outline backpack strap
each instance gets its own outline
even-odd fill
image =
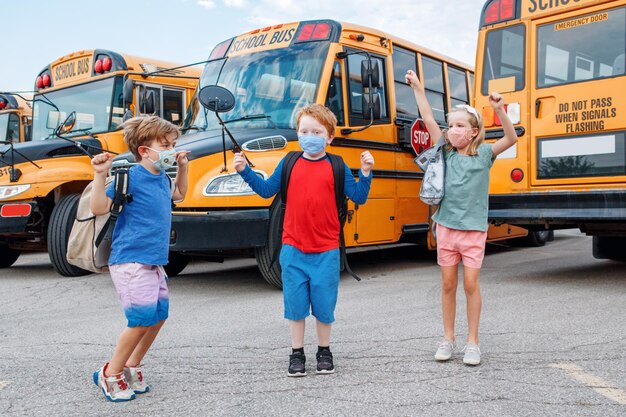
[[[361,279],[357,274],[353,272],[348,263],[346,253],[345,238],[343,229],[347,218],[347,199],[345,196],[345,163],[342,157],[338,155],[327,153],[332,167],[334,179],[335,196],[340,224],[340,261],[341,265],[340,270],[344,270],[359,282]]]
[[[280,221],[281,229],[284,222],[284,218],[285,214],[287,197],[287,190],[291,172],[296,162],[301,156],[304,153],[301,151],[290,151],[285,157],[283,163],[281,174],[280,193]],[[276,245],[269,267],[270,270],[278,258],[282,247],[282,243]]]
[[[128,194],[129,182],[129,169],[121,168],[115,171],[115,192],[113,201],[111,206],[109,218],[97,237],[95,243],[97,248],[105,238],[110,239],[112,235],[116,221],[122,211],[124,204],[128,202],[132,201],[132,197]]]
[[[280,192],[283,211],[285,208],[287,197],[287,190],[291,172],[297,160],[302,156],[303,152],[301,151],[291,151],[285,156],[281,173],[281,187]]]

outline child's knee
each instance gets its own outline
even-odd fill
[[[464,280],[464,290],[467,296],[469,296],[473,295],[477,292],[479,291],[479,286],[478,281],[474,280]]]

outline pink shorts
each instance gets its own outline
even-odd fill
[[[438,263],[441,266],[453,266],[458,265],[461,260],[465,266],[472,268],[481,268],[485,250],[487,232],[467,230],[462,230],[450,229],[437,223],[436,228]]]
[[[137,263],[123,263],[109,266],[111,277],[120,299],[128,322],[128,327],[147,326],[152,326],[168,318],[169,306],[169,296],[167,284],[167,277],[162,267]]]

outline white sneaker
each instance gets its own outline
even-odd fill
[[[142,394],[148,392],[150,389],[149,385],[144,382],[142,373],[141,364],[140,364],[135,367],[124,367],[123,373],[124,373],[126,380],[128,384],[135,394]]]
[[[467,365],[475,366],[480,364],[481,360],[481,353],[478,345],[472,343],[468,343],[463,349],[462,351],[465,352],[463,362]]]
[[[437,350],[435,354],[435,359],[438,361],[445,361],[449,360],[452,356],[453,352],[455,348],[455,344],[454,341],[445,340],[445,339],[440,342]]]
[[[105,371],[110,363],[107,363],[101,368],[93,373],[93,380],[96,385],[101,388],[106,399],[113,402],[121,402],[135,399],[135,393],[128,385],[123,372],[118,374],[112,375],[105,377]]]

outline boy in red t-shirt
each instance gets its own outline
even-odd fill
[[[325,149],[333,140],[337,119],[329,109],[319,104],[313,104],[301,109],[297,116],[297,127],[298,140],[303,152],[291,171],[288,189],[280,257],[284,300],[284,317],[289,321],[292,346],[287,376],[306,376],[304,347],[305,319],[312,313],[316,318],[316,327],[318,340],[317,365],[316,374],[330,374],[335,372],[332,354],[329,347],[331,331],[338,292],[340,265],[339,235],[340,229],[332,168]],[[280,161],[274,173],[266,180],[261,179],[247,164],[242,153],[237,153],[234,158],[235,168],[252,189],[263,198],[270,198],[280,191],[282,170],[284,159]],[[358,183],[346,164],[344,192],[356,204],[365,204],[371,184],[371,170],[374,164],[374,159],[369,151],[361,153],[361,166]]]

